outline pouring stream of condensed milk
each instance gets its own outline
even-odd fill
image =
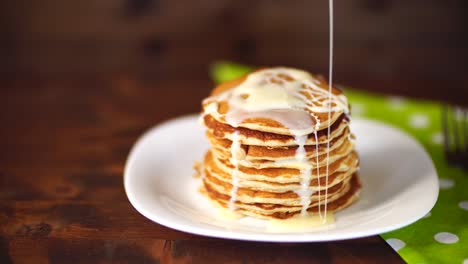
[[[333,0],[329,0],[329,79],[328,83],[329,99],[331,99],[332,84],[333,78]],[[328,140],[327,144],[327,148],[326,167],[326,182],[328,183],[329,172],[329,168],[330,152],[329,154],[330,147],[330,143]],[[328,121],[327,134],[327,138],[330,138],[330,134],[331,130],[330,126],[331,122],[330,118],[331,116],[331,107],[332,106],[328,105],[329,109],[328,110]],[[325,195],[324,216],[325,222],[327,218],[328,195],[328,188],[326,188]]]

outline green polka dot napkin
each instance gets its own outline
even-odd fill
[[[412,100],[400,97],[378,95],[361,92],[351,89],[343,88],[349,100],[353,117],[362,117],[382,121],[402,129],[415,138],[424,146],[433,159],[439,175],[440,191],[438,200],[431,212],[415,223],[404,228],[381,235],[394,250],[398,252],[407,263],[414,264],[447,263],[468,264],[468,173],[458,168],[449,167],[444,159],[443,148],[443,138],[441,128],[441,117],[440,104],[432,102]],[[215,63],[211,69],[211,75],[215,82],[220,82],[232,79],[251,71],[253,69],[243,65],[231,63]]]
[[[348,89],[344,90],[350,102],[353,116],[364,117],[381,121],[391,124],[402,129],[415,138],[423,145],[431,156],[438,171],[440,189],[438,201],[432,211],[415,223],[401,229],[381,235],[402,257],[405,261],[412,264],[433,263],[451,263],[468,264],[468,173],[458,168],[449,167],[444,159],[443,148],[443,138],[441,128],[441,105],[433,102],[411,100],[399,97],[373,95]]]

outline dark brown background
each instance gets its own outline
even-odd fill
[[[127,72],[142,74],[158,79],[207,79],[207,66],[215,60],[226,59],[256,65],[285,65],[305,68],[317,73],[328,74],[328,1],[272,0],[247,1],[225,0],[145,0],[69,1],[49,0],[37,1],[19,0],[15,1],[3,1],[0,11],[2,36],[0,47],[0,71],[9,74],[24,74],[71,75],[96,73]],[[449,99],[448,91],[467,97],[468,86],[465,80],[468,56],[468,2],[461,0],[335,0],[335,76],[337,82],[359,86],[372,90],[382,90],[400,94],[432,97],[436,99]],[[199,90],[207,87],[194,87]],[[418,88],[416,84],[427,88]]]
[[[328,1],[266,0],[257,1],[219,0],[184,1],[168,0],[0,1],[0,263],[224,263],[282,263],[286,261],[304,263],[401,263],[400,259],[379,237],[327,243],[299,244],[278,244],[226,241],[197,237],[174,231],[150,222],[134,210],[126,198],[122,184],[123,167],[130,148],[138,136],[154,124],[179,115],[198,111],[201,100],[213,86],[207,74],[209,65],[216,60],[222,59],[257,65],[283,65],[299,67],[326,75],[328,64]],[[372,91],[428,98],[468,105],[468,82],[466,62],[468,58],[467,2],[462,0],[335,0],[335,76],[337,82]]]

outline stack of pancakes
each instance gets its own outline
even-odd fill
[[[257,71],[233,81],[224,83],[215,88],[210,96],[203,101],[203,109],[202,120],[207,129],[206,135],[212,147],[206,154],[199,172],[202,176],[202,191],[211,200],[223,207],[241,214],[265,219],[284,219],[299,215],[331,213],[346,207],[357,199],[361,186],[358,174],[359,162],[349,124],[348,105],[343,93],[334,87],[329,95],[328,84],[322,79],[305,72],[289,68],[268,68]],[[250,99],[258,101],[247,102]]]

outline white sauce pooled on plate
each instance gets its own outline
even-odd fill
[[[287,219],[283,219],[279,220],[275,219],[274,220],[270,220],[267,226],[267,231],[273,233],[296,232],[305,232],[314,231],[329,230],[335,227],[333,224],[335,221],[333,214],[329,214],[324,218],[317,215],[297,216]],[[325,222],[328,225],[324,225]]]

